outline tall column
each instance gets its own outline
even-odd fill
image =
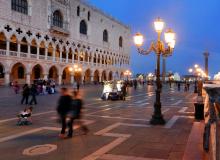
[[[6,54],[8,57],[10,50],[10,40],[6,40]]]
[[[27,57],[30,58],[31,50],[31,44],[28,43],[28,53]]]
[[[30,75],[30,73],[27,73],[26,76],[26,82],[29,86],[31,84]]]
[[[82,76],[81,81],[81,83],[82,85],[85,80],[85,72],[81,72],[81,78]]]
[[[62,74],[59,74],[58,79],[58,85],[61,85],[62,83]]]
[[[103,81],[102,80],[102,73],[99,73],[99,82]]]
[[[66,63],[68,63],[68,59],[69,51],[66,51]]]
[[[8,86],[10,82],[10,73],[8,72],[6,72],[4,76],[5,76],[4,79],[5,86]]]
[[[71,73],[71,78],[70,76],[71,84],[74,84],[74,73]]]
[[[60,62],[62,62],[62,47],[60,50]]]
[[[208,70],[208,58],[210,54],[207,52],[204,53],[205,59],[205,68],[206,80],[208,80],[209,73]]]
[[[48,47],[46,45],[45,50],[45,60],[47,60],[48,52]]]
[[[44,80],[48,80],[48,74],[44,74]]]
[[[56,48],[53,48],[53,62],[57,61],[56,60]]]
[[[167,57],[163,56],[162,64],[163,62],[162,66],[163,65],[162,77],[163,76],[162,78],[164,79],[162,79],[164,83],[166,79],[166,58]]]
[[[39,56],[40,48],[41,47],[37,46],[37,59],[39,59]]]
[[[20,54],[21,46],[20,42],[17,42],[17,50],[18,54]]]

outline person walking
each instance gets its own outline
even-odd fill
[[[125,84],[123,84],[121,88],[122,95],[123,97],[124,102],[125,100],[125,98],[127,93],[126,89],[127,89]]]
[[[29,94],[31,93],[29,93],[30,91],[28,84],[25,84],[23,87],[22,97],[21,104],[23,104],[25,100],[25,104],[28,105]]]
[[[83,102],[79,94],[79,92],[75,91],[73,93],[73,98],[72,109],[74,112],[73,119],[75,120],[79,120],[77,121],[79,126],[80,126],[80,129],[85,133],[83,134],[87,134],[89,130],[86,125],[85,126],[81,120],[82,116],[82,114]],[[70,136],[72,136],[71,134]]]
[[[181,89],[181,83],[179,81],[177,85],[178,85],[178,91],[182,90]]]
[[[31,106],[33,102],[36,106],[37,104],[36,96],[37,94],[37,90],[36,85],[32,84],[31,88],[30,89],[31,101],[30,99],[30,104]]]
[[[60,138],[64,138],[66,137],[65,134],[66,127],[68,126],[69,129],[68,132],[67,138],[70,137],[68,138],[72,137],[73,129],[73,117],[69,117],[69,121],[67,125],[66,121],[67,115],[70,111],[72,106],[72,97],[71,97],[67,88],[61,88],[60,93],[61,91],[61,95],[58,102],[57,111],[60,117],[62,125],[61,133],[59,135]]]
[[[15,94],[18,94],[19,92],[20,87],[19,86],[17,81],[16,80],[13,86]]]

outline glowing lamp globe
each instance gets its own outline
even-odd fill
[[[142,34],[138,33],[134,36],[134,41],[135,45],[139,47],[143,45],[143,43],[144,39]]]
[[[175,33],[170,29],[168,29],[165,33],[165,39],[166,43],[169,43],[167,44],[172,43],[173,43],[174,40],[175,42]]]
[[[157,32],[161,33],[164,27],[164,22],[161,20],[163,19],[157,18],[154,23],[154,27],[156,31]]]

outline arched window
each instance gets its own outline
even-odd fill
[[[53,14],[53,25],[58,27],[63,28],[63,18],[61,12],[58,10],[56,10]]]
[[[19,66],[17,71],[18,79],[23,79],[24,77],[24,70],[23,66]]]
[[[28,14],[28,4],[27,0],[11,0],[11,6],[12,10],[25,14]]]
[[[120,35],[119,40],[119,47],[123,47],[123,39]]]
[[[87,25],[85,21],[86,20],[82,20],[80,23],[80,33],[86,35],[87,35]]]
[[[78,6],[77,9],[77,16],[80,16],[80,6]]]
[[[103,32],[103,40],[104,42],[108,42],[108,32],[109,31],[105,30]]]
[[[91,17],[90,11],[88,11],[88,18],[87,16],[88,20],[89,21],[90,21],[90,17]]]

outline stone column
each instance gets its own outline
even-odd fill
[[[39,54],[40,50],[39,46],[37,46],[37,59],[39,59]]]
[[[67,50],[66,52],[66,63],[68,63],[68,56],[69,52]]]
[[[60,50],[60,62],[62,62],[62,47]]]
[[[10,50],[10,40],[6,40],[6,54],[8,57]]]
[[[46,45],[45,50],[45,60],[47,60],[48,52],[48,47]]]
[[[48,74],[44,74],[44,80],[48,80]]]
[[[31,50],[31,46],[28,42],[28,53],[27,57],[30,58]]]
[[[74,75],[75,74],[71,73],[71,78],[70,76],[71,82],[71,84],[74,84]]]
[[[81,72],[81,78],[82,76],[81,81],[81,83],[82,85],[85,79],[85,73],[83,72]]]
[[[18,42],[17,45],[17,50],[18,54],[20,54],[21,46],[20,42]]]
[[[58,85],[61,85],[62,83],[62,74],[59,74],[58,81]]]
[[[26,76],[26,82],[29,86],[31,84],[30,73],[27,73]]]
[[[5,76],[4,79],[5,86],[8,86],[10,82],[10,73],[8,72],[6,72],[4,76]]]
[[[102,80],[102,73],[99,73],[99,82],[103,81]]]
[[[56,60],[56,48],[53,48],[53,62],[57,61]]]
[[[92,74],[91,78],[91,82],[94,82],[94,76]]]
[[[208,58],[210,54],[207,52],[204,53],[205,61],[205,68],[206,80],[208,80],[209,73],[208,70]]]
[[[72,63],[74,63],[74,55],[72,51]]]

